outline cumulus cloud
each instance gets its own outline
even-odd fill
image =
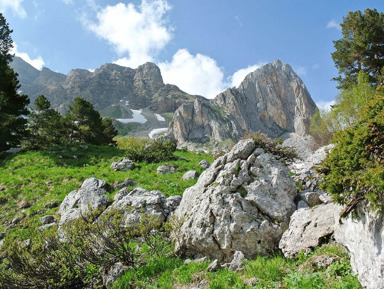
[[[238,87],[247,75],[252,72],[261,67],[264,64],[254,64],[256,65],[249,66],[246,68],[240,69],[233,74],[231,78],[231,87],[234,87],[232,86]]]
[[[14,46],[11,52],[12,53],[21,58],[28,63],[37,69],[40,70],[42,69],[45,63],[41,56],[39,56],[36,58],[32,59],[28,54],[24,52],[20,52],[17,50],[17,46],[15,42],[14,45]]]
[[[341,27],[339,23],[337,23],[333,18],[332,20],[328,22],[326,28],[334,28],[340,31],[341,31]]]
[[[307,73],[307,69],[308,68],[301,66],[294,68],[294,72],[295,71],[297,75],[301,76],[305,76]]]
[[[317,107],[321,110],[331,111],[329,110],[331,110],[331,106],[335,104],[335,100],[327,101],[319,100],[321,101],[316,102]]]
[[[0,11],[5,11],[9,9],[11,10],[19,16],[19,17],[24,18],[28,15],[27,14],[22,5],[23,0],[0,0]]]
[[[193,55],[186,49],[179,49],[170,62],[158,63],[165,83],[175,84],[181,89],[191,94],[198,94],[210,99],[215,97],[219,93],[223,91],[227,86],[224,80],[224,76],[223,69],[218,66],[215,60],[205,55],[199,54]]]
[[[159,51],[168,44],[172,37],[172,28],[167,24],[166,15],[170,8],[166,0],[158,0],[152,1],[142,0],[141,4],[137,7],[131,3],[126,4],[120,3],[113,6],[107,6],[103,8],[99,8],[96,17],[96,21],[91,21],[87,19],[83,23],[87,28],[95,33],[99,37],[108,41],[114,48],[121,58],[115,62],[132,67],[136,67],[148,61],[152,61]],[[90,0],[88,2],[94,3]]]

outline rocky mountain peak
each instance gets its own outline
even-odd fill
[[[170,134],[180,143],[199,140],[205,142],[212,139],[220,141],[230,138],[236,141],[247,132],[254,132],[259,131],[275,138],[287,132],[294,132],[302,136],[308,133],[310,118],[316,111],[316,106],[312,99],[303,82],[292,69],[289,65],[279,60],[275,60],[274,62],[267,64],[247,75],[242,83],[237,87],[230,88],[220,94],[208,104],[203,105],[206,113],[202,114],[197,111],[190,111],[191,107],[180,107],[174,116],[178,116],[170,125]],[[187,122],[188,125],[182,124],[177,122]],[[220,133],[212,133],[218,129]],[[189,129],[180,131],[183,127]],[[193,135],[193,140],[188,137]]]

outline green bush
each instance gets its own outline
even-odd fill
[[[384,192],[384,89],[380,88],[375,97],[364,106],[361,111],[359,120],[352,126],[336,134],[334,140],[336,144],[334,148],[324,161],[320,169],[324,176],[322,188],[331,194],[337,203],[347,205],[345,210],[342,215],[346,215],[354,209],[358,203],[364,200],[369,200],[369,207],[374,210],[379,210],[382,214],[384,211],[384,200],[383,196]]]
[[[144,138],[130,137],[124,137],[116,139],[118,147],[126,149],[126,153],[127,157],[134,161],[140,162],[155,163],[174,159],[174,155],[173,155],[176,150],[176,143],[172,140],[166,140],[162,139],[152,140]]]
[[[138,224],[125,225],[124,215],[118,210],[108,210],[99,216],[98,212],[84,216],[61,227],[60,231],[54,230],[48,230],[41,232],[36,232],[35,236],[26,244],[10,240],[6,241],[2,250],[2,262],[0,266],[0,288],[83,288],[87,286],[92,286],[99,283],[101,278],[100,273],[109,269],[113,264],[120,262],[131,268],[136,268],[147,262],[146,260],[155,256],[159,258],[172,251],[168,233],[163,231],[158,218],[152,215],[141,215]]]

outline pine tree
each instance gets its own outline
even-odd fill
[[[93,105],[89,102],[82,98],[78,97],[74,99],[73,104],[69,106],[69,110],[65,117],[68,129],[67,135],[70,142],[81,142],[99,145],[105,145],[113,142],[113,138],[117,133],[117,131],[113,129],[112,122],[107,120],[103,121],[98,111],[94,110]]]
[[[62,116],[58,112],[51,108],[51,104],[50,103],[45,96],[41,95],[34,102],[35,109],[31,111],[28,121],[29,138],[25,141],[24,145],[28,148],[33,149],[45,147],[55,144],[59,144],[63,142],[65,138],[65,132],[63,120]]]
[[[363,14],[361,11],[349,12],[347,16],[343,18],[342,29],[343,38],[333,42],[336,51],[332,53],[332,57],[339,72],[340,76],[333,79],[339,82],[338,88],[344,89],[357,82],[357,76],[360,70],[364,70],[369,75],[371,84],[375,86],[379,84],[384,64],[384,13],[379,12],[375,9],[366,9]]]
[[[10,52],[13,46],[13,42],[11,36],[12,31],[2,14],[0,12],[0,151],[4,151],[13,146],[17,146],[26,134],[26,125],[27,121],[25,117],[28,113],[27,106],[29,103],[28,95],[21,95],[17,92],[20,87],[17,77],[17,75],[10,66],[9,64],[12,60],[12,55]]]

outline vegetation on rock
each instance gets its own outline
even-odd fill
[[[323,163],[320,171],[325,175],[322,187],[333,196],[334,200],[341,204],[346,204],[345,214],[349,213],[358,203],[364,200],[369,200],[368,206],[383,213],[384,211],[384,102],[384,89],[380,88],[373,99],[370,100],[361,110],[360,117],[356,123],[344,130],[340,131],[335,134],[334,141],[336,145]]]

